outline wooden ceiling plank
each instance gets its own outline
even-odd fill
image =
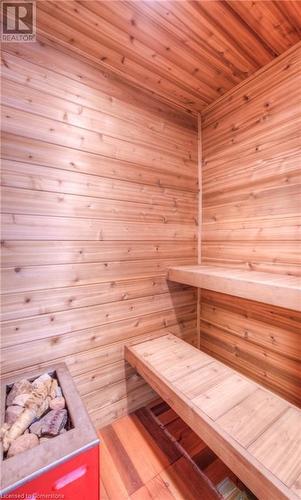
[[[278,1],[276,5],[278,9],[282,14],[284,16],[288,19],[290,23],[295,29],[298,34],[300,40],[301,34],[301,3],[293,0],[288,0],[283,4],[284,3]]]
[[[295,44],[300,40],[301,24],[301,17],[297,18],[292,22],[289,12],[290,12],[290,5],[286,6],[282,5],[284,2],[277,0],[271,0],[271,1],[263,3],[263,7],[265,7],[272,16],[274,25],[274,30],[273,34],[279,34],[279,38],[281,38],[282,46],[280,49],[280,53],[286,50]],[[269,31],[267,28],[267,32],[269,35]],[[299,15],[301,16],[301,10]]]
[[[235,81],[230,73],[221,74],[221,70],[224,70],[223,66],[214,67],[208,57],[205,59],[195,52],[183,47],[181,43],[172,33],[167,31],[155,21],[147,16],[143,15],[143,7],[141,12],[140,2],[135,3],[130,7],[125,3],[119,3],[114,2],[102,3],[92,1],[88,3],[84,3],[85,6],[103,18],[117,26],[132,37],[133,45],[137,39],[139,40],[151,49],[156,51],[153,55],[155,61],[157,53],[167,60],[186,71],[190,76],[195,78],[200,83],[204,82],[210,88],[216,91],[214,79],[218,77],[223,80],[225,86],[231,86]]]
[[[192,7],[188,2],[175,2],[171,0],[166,0],[163,2],[156,2],[152,4],[152,9],[159,12],[163,23],[163,21],[172,27],[172,31],[176,27],[182,35],[182,40],[184,44],[188,46],[192,45],[198,52],[201,45],[206,52],[207,50],[211,57],[215,56],[222,61],[225,65],[233,70],[233,75],[242,78],[248,76],[250,62],[246,60],[241,53],[224,38],[219,35],[207,21],[201,17],[196,18],[195,12]],[[257,66],[251,64],[253,72]],[[141,3],[146,4],[143,0]]]
[[[169,0],[150,2],[143,0],[138,2],[134,0],[107,2],[73,0],[63,1],[51,0],[47,2],[38,0],[38,26],[39,40],[44,37],[54,44],[59,44],[63,50],[75,51],[79,58],[86,59],[92,66],[96,63],[101,71],[112,72],[116,78],[130,86],[141,89],[174,108],[193,114],[201,112],[213,102],[219,101],[219,97],[232,89],[299,41],[301,36],[301,9],[298,1],[263,1],[211,0],[187,0],[183,1]]]
[[[164,76],[157,75],[153,71],[118,53],[115,48],[109,47],[107,42],[96,46],[94,38],[96,38],[100,41],[101,37],[93,35],[93,38],[83,32],[84,28],[81,22],[73,22],[71,28],[69,16],[65,16],[60,12],[60,21],[58,21],[58,14],[49,15],[47,11],[46,3],[42,3],[42,8],[40,3],[39,28],[43,34],[50,38],[65,44],[68,47],[72,46],[72,49],[79,52],[103,67],[113,70],[133,83],[142,86],[163,96],[170,102],[180,102],[184,105],[190,107],[192,106],[197,109],[203,109],[204,105],[209,102],[209,98],[201,98],[196,91],[184,89],[178,84],[169,79]],[[89,33],[89,27],[86,31]]]
[[[238,19],[226,8],[226,4],[217,0],[213,0],[209,2],[200,2],[192,1],[191,3],[194,8],[212,27],[216,31],[242,54],[250,63],[258,67],[267,63],[271,58],[273,56],[260,42],[246,27],[242,22]]]
[[[201,79],[204,71],[214,76],[221,79],[224,78],[225,84],[229,83],[233,85],[239,80],[238,76],[233,74],[233,68],[229,67],[211,48],[207,43],[203,42],[198,44],[197,49],[190,44],[186,43],[183,48],[183,32],[179,30],[174,26],[162,22],[163,18],[157,14],[153,8],[148,6],[146,12],[144,2],[132,2],[128,12],[132,14],[131,19],[134,23],[136,18],[142,26],[142,31],[148,30],[151,33],[157,26],[158,34],[162,40],[162,34],[165,45],[164,50],[168,51],[168,58],[173,57],[178,64],[186,64],[190,69],[192,64],[194,68],[193,72]],[[116,3],[114,3],[115,8],[117,13]],[[112,3],[110,3],[110,8],[112,8]],[[196,72],[197,68],[200,71]]]
[[[81,4],[78,1],[75,8],[71,2],[58,3],[56,2],[47,2],[48,6],[51,4],[65,11],[70,19],[79,19],[81,23],[87,24],[94,30],[93,39],[95,40],[95,33],[101,36],[101,41],[117,51],[122,50],[119,55],[132,58],[136,63],[146,67],[153,71],[157,71],[159,76],[165,76],[177,83],[184,86],[188,84],[192,91],[196,91],[211,99],[215,94],[209,79],[203,81],[200,89],[200,82],[195,76],[180,68],[179,65],[169,61],[155,50],[155,44],[153,43],[149,46],[141,42],[136,38],[129,34],[128,30],[123,30],[110,19],[106,20],[102,12],[96,16],[92,6],[96,5],[92,1]],[[94,21],[99,19],[102,21]]]
[[[207,29],[208,33],[206,40],[208,44],[215,44],[219,54],[223,54],[228,57],[231,56],[236,62],[236,64],[240,63],[241,67],[245,72],[254,71],[259,67],[259,61],[252,55],[250,56],[246,47],[237,42],[234,34],[237,29],[239,34],[241,37],[241,29],[237,22],[232,33],[229,34],[224,26],[225,18],[228,16],[222,11],[213,13],[220,7],[215,5],[216,2],[210,2],[215,10],[210,10],[208,5],[206,9],[203,2],[187,1],[180,5],[183,12],[184,19],[189,15],[193,23],[196,34],[200,34],[200,29],[205,27]],[[223,24],[221,24],[221,18],[223,20]]]
[[[252,17],[253,11],[252,7],[256,4],[254,2],[246,0],[245,5],[241,6],[239,4],[236,0],[225,0],[225,6],[232,15],[232,16],[237,18],[240,23],[245,26],[248,31],[261,43],[268,53],[270,53],[273,58],[279,55],[279,51],[275,49],[275,48],[264,35],[260,29],[261,21],[261,15],[259,15],[256,20],[256,16]],[[259,29],[257,28],[259,23]]]
[[[177,19],[174,15],[169,19],[165,19],[165,11],[167,16],[170,12],[165,10],[167,2],[164,2],[164,7],[160,7],[161,3],[157,2],[150,7],[148,3],[141,1],[139,3],[133,2],[133,8],[140,11],[142,15],[146,15],[154,20],[157,24],[165,26],[167,34],[172,37],[176,37],[180,44],[185,47],[185,51],[193,53],[200,60],[213,67],[218,73],[218,75],[225,73],[226,77],[233,80],[234,85],[249,74],[237,66],[239,56],[237,55],[231,59],[228,55],[221,51],[219,46],[215,47],[215,45],[211,46],[211,42],[212,38],[210,33],[203,25],[202,32],[204,30],[203,37],[194,33],[190,26],[184,24],[183,19],[187,22],[187,16],[180,14]],[[217,77],[217,92],[220,94],[222,90],[218,83]]]
[[[294,26],[290,24],[282,13],[285,9],[279,10],[278,5],[282,2],[253,2],[249,0],[242,2],[235,0],[229,0],[226,3],[229,8],[238,15],[242,22],[245,22],[249,28],[259,39],[262,44],[272,51],[272,56],[277,56],[294,44],[298,42],[299,38]]]

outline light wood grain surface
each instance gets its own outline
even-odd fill
[[[160,96],[162,100],[193,113],[202,110],[209,104],[299,41],[301,37],[301,11],[300,2],[267,1],[200,1],[194,2],[169,0],[150,2],[141,0],[128,2],[66,1],[39,1],[37,12],[38,33],[46,35],[55,43],[59,42],[91,60],[104,71],[111,70],[121,78]]]
[[[105,500],[120,500],[125,498],[135,500],[198,500],[202,498],[207,500],[220,499],[220,483],[223,481],[231,483],[237,494],[247,489],[228,468],[163,400],[157,398],[147,406],[99,430],[100,441],[100,457],[101,498]]]
[[[152,336],[154,331],[166,327],[193,343],[196,338],[196,292],[184,286],[169,286],[166,280],[167,268],[172,265],[196,262],[197,246],[196,214],[197,208],[197,145],[196,120],[183,112],[177,111],[113,77],[104,76],[98,68],[73,53],[68,54],[61,48],[44,42],[35,44],[6,44],[3,51],[2,78],[3,141],[2,214],[3,219],[2,244],[3,285],[2,308],[2,373],[16,374],[55,360],[65,360],[89,411],[99,426],[109,422],[148,401],[153,395],[152,390],[123,363],[123,347],[126,340],[142,335]]]
[[[169,334],[151,340],[137,343],[126,347],[126,358],[153,388],[257,496],[261,500],[276,499],[300,499],[295,488],[301,469],[301,442],[300,438],[301,410],[256,383],[178,338]],[[207,377],[208,368],[212,368],[217,377]],[[223,379],[218,377],[220,370],[224,370]],[[194,386],[194,392],[190,393],[191,382]]]
[[[235,269],[223,267],[201,265],[189,266],[170,267],[168,274],[169,280],[209,290],[256,301],[301,312],[301,277],[284,275],[273,273],[250,271],[243,269]]]
[[[301,127],[301,46],[298,44],[258,73],[208,107],[202,115],[202,129],[203,159],[202,172],[203,194],[202,263],[207,266],[221,266],[234,276],[243,271],[271,273],[271,280],[290,281],[297,283],[301,275],[300,258],[301,254],[300,229],[301,215],[300,173],[301,151],[300,147]],[[293,311],[256,303],[256,295],[249,297],[252,301],[209,291],[202,291],[200,322],[200,344],[202,349],[259,381],[300,406],[301,367],[300,362],[301,346],[300,342],[301,318],[299,311],[301,302],[297,291],[276,290],[269,295],[272,301],[278,297],[278,305],[288,307],[289,293],[295,303]],[[239,9],[244,10],[249,2],[235,2]],[[288,4],[282,2],[283,9]]]
[[[154,393],[123,366],[123,343],[144,334],[148,339],[163,327],[195,344],[196,310],[202,349],[241,369],[293,401],[300,403],[299,314],[204,290],[196,305],[196,293],[186,286],[166,283],[167,269],[172,266],[189,265],[202,261],[206,264],[300,276],[300,253],[296,243],[300,237],[300,174],[297,162],[300,157],[300,44],[300,2],[218,2],[166,2],[38,2],[38,41],[33,44],[5,44],[2,52],[3,183],[3,330],[2,371],[13,374],[50,361],[66,360],[95,421],[102,425],[147,402]],[[202,213],[203,233],[196,225]],[[201,127],[202,138],[196,134],[198,122]]]

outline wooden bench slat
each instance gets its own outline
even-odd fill
[[[252,444],[248,448],[249,452],[261,462],[265,464],[272,472],[290,488],[301,471],[300,460],[301,462],[301,410],[291,407],[276,421]]]
[[[258,389],[245,399],[238,405],[234,407],[225,414],[218,418],[217,423],[243,446],[247,447],[250,445],[284,413],[289,407],[288,403],[284,400],[280,398],[275,398],[273,394],[269,393],[265,390]]]
[[[180,283],[217,292],[235,296],[297,311],[301,311],[301,278],[297,276],[292,276],[261,272],[211,266],[201,265],[187,265],[185,266],[171,267],[168,272],[168,279]]]
[[[260,500],[301,498],[301,490],[299,482],[301,475],[301,410],[249,379],[171,334],[164,334],[160,337],[125,347],[125,357],[155,390],[174,410],[254,493]]]

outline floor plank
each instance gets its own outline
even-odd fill
[[[126,450],[112,426],[109,426],[102,430],[101,435],[104,440],[110,454],[116,466],[128,494],[129,496],[144,485],[137,471]]]
[[[153,478],[162,470],[169,465],[169,461],[165,454],[156,443],[153,442],[135,415],[130,418],[124,417],[113,424],[113,428],[118,436],[144,485]]]
[[[166,426],[167,431],[171,433],[171,434],[189,455],[193,457],[202,451],[206,446],[206,445],[180,418],[178,418]]]
[[[130,498],[133,500],[153,500],[146,486],[144,485],[131,495]]]
[[[214,462],[217,458],[217,457],[213,451],[211,450],[206,446],[199,452],[192,457],[197,466],[203,471]]]
[[[112,500],[123,500],[129,498],[128,493],[124,484],[116,467],[115,463],[108,450],[101,431],[100,436],[101,441],[100,448],[101,452],[100,463],[100,477],[102,481],[109,499]]]
[[[206,475],[212,482],[215,485],[219,484],[223,479],[227,478],[227,477],[232,479],[236,477],[235,476],[225,464],[218,458],[216,458],[213,462],[206,467],[205,466],[204,472]]]
[[[154,478],[146,485],[148,491],[151,496],[152,499],[163,500],[174,500],[175,498],[172,494],[169,486],[162,478],[160,474]]]
[[[220,498],[216,488],[218,483],[224,480],[232,480],[236,485],[240,483],[236,477],[199,438],[176,413],[171,410],[167,403],[158,400],[132,414],[123,418],[104,428],[99,433],[101,444],[100,476],[101,480],[101,500],[121,500],[125,499],[140,500],[207,500]]]
[[[105,487],[102,480],[100,478],[100,496],[101,500],[109,500],[109,496],[108,495]]]
[[[182,456],[181,454],[173,444],[170,439],[168,439],[166,435],[160,427],[154,421],[146,410],[142,408],[141,410],[136,411],[136,415],[144,426],[148,431],[154,440],[158,445],[167,458],[170,464],[174,463],[178,459]]]
[[[171,465],[160,474],[162,478],[168,485],[173,495],[177,498],[185,500],[199,500],[203,498],[207,500],[216,500],[219,498],[216,491],[202,480],[188,461],[186,457],[182,457],[173,464]]]

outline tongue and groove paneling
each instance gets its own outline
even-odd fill
[[[152,336],[158,329],[167,328],[193,343],[196,338],[196,293],[190,287],[166,283],[166,271],[169,266],[196,262],[197,244],[197,143],[196,120],[184,112],[176,111],[88,64],[80,58],[44,41],[33,44],[6,44],[3,53],[3,150],[2,203],[3,221],[2,244],[4,293],[2,299],[2,373],[11,373],[57,360],[66,361],[95,422],[100,426],[147,402],[154,395],[149,387],[124,364],[123,347],[125,342],[140,335]]]
[[[202,172],[203,194],[202,264],[301,276],[301,249],[300,234],[301,212],[301,142],[301,46],[298,44],[292,49],[208,108],[202,115],[203,168]],[[301,403],[300,385],[301,379],[300,349],[301,317],[299,313],[227,295],[202,290],[200,337],[201,348],[233,366],[297,404]]]

